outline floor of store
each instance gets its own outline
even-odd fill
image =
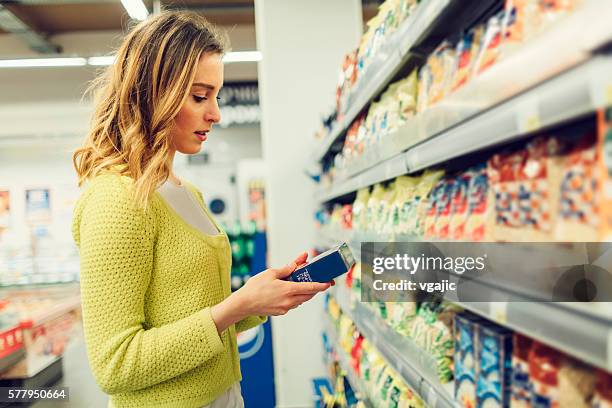
[[[100,389],[95,382],[88,363],[84,340],[81,338],[76,340],[66,349],[63,359],[63,378],[51,387],[68,387],[70,396],[68,404],[64,402],[58,402],[40,401],[32,405],[32,408],[76,407],[103,408],[107,406],[108,397]]]

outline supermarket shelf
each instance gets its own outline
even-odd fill
[[[430,35],[432,41],[438,42],[441,28],[445,33],[452,32],[456,28],[458,30],[470,25],[474,18],[495,3],[490,0],[482,0],[469,2],[458,0],[429,0],[420,4],[416,9],[387,41],[377,53],[349,97],[349,103],[344,116],[335,124],[330,133],[315,149],[312,155],[312,160],[319,163],[328,153],[333,144],[341,137],[361,111],[386,88],[396,75],[406,64],[409,59],[415,57],[420,59],[420,48]],[[455,18],[449,19],[449,15]]]
[[[4,357],[0,358],[0,373],[4,372],[13,366],[18,362],[25,357],[26,353],[23,347]]]
[[[331,343],[333,344],[341,367],[347,374],[348,379],[351,386],[356,393],[358,398],[364,402],[369,407],[373,407],[373,405],[369,399],[367,391],[361,379],[357,377],[357,376],[349,363],[349,358],[342,348],[340,347],[337,332],[328,316],[325,320],[325,331]]]
[[[599,55],[489,110],[420,143],[403,153],[397,154],[391,158],[377,162],[381,156],[374,155],[361,166],[370,168],[357,175],[336,183],[329,188],[321,187],[316,191],[316,200],[323,203],[357,190],[398,176],[441,164],[451,159],[497,145],[516,140],[535,131],[582,116],[612,103],[611,91],[612,87],[612,55]],[[426,117],[421,119],[425,122],[409,125],[415,127],[426,127],[424,123],[453,123],[452,116],[460,116],[461,107],[453,115],[442,110],[434,110]],[[462,98],[470,100],[465,94]],[[400,134],[408,134],[404,131]]]
[[[517,139],[525,135],[584,115],[612,102],[606,94],[612,87],[612,55],[596,57],[480,115],[471,120],[449,130],[407,151],[406,161],[409,172],[417,171],[475,151]]]
[[[411,341],[403,337],[392,329],[378,316],[364,305],[358,302],[351,304],[348,289],[342,284],[335,287],[334,295],[343,312],[347,314],[367,340],[377,349],[387,362],[391,366],[400,374],[408,386],[418,393],[427,405],[432,408],[449,408],[454,407],[454,392],[453,383],[441,384],[435,371],[436,364],[433,358],[421,350]]]
[[[491,301],[485,302],[466,302],[458,299],[453,295],[448,295],[447,300],[454,302],[475,313],[541,341],[602,369],[612,371],[612,310],[609,303],[604,302],[596,303],[540,302],[529,301],[530,297],[525,295],[524,301],[519,301],[522,296],[514,291],[511,294],[508,288],[502,288],[477,281],[472,281],[468,283],[462,282],[462,298],[481,299],[485,292]],[[326,229],[319,235],[325,235],[327,240],[348,240],[358,260],[360,256],[358,250],[361,242],[412,241],[419,238],[410,236],[390,237],[390,236],[344,232],[334,235],[337,231]]]

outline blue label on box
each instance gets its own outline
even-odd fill
[[[294,271],[290,276],[289,280],[296,282],[319,282],[323,283],[332,281],[335,278],[347,272],[347,266],[338,248],[335,248],[316,257],[308,264]]]
[[[481,407],[485,406],[490,407],[509,407],[510,397],[511,364],[512,338],[512,332],[504,328],[490,325],[482,325],[479,327],[478,346],[478,359],[480,362],[480,368],[477,383],[477,406]]]

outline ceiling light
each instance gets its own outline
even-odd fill
[[[147,9],[142,0],[120,0],[126,11],[127,11],[131,18],[138,20],[142,20],[146,19],[149,13]]]
[[[103,56],[91,57],[87,59],[87,61],[88,65],[95,66],[105,66],[112,65],[114,62],[116,57],[113,55],[109,56]]]
[[[224,63],[245,62],[257,62],[262,60],[263,56],[260,51],[244,51],[240,52],[230,52],[224,55],[223,60]]]
[[[17,59],[0,60],[0,68],[9,68],[32,67],[55,67],[78,66],[83,66],[87,64],[86,58],[76,57],[74,58],[39,58]]]

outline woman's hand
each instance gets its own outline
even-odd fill
[[[220,333],[233,324],[249,316],[256,315],[277,316],[282,315],[311,299],[318,293],[327,289],[335,283],[333,281],[329,283],[305,282],[294,282],[281,280],[287,277],[300,265],[304,264],[307,258],[307,253],[303,253],[291,263],[280,269],[269,269],[258,274],[248,280],[246,284],[223,301],[211,308],[211,315]]]
[[[327,290],[333,283],[303,282],[294,282],[281,280],[287,277],[300,265],[304,264],[307,258],[307,253],[304,253],[299,256],[291,263],[280,269],[269,269],[256,275],[248,280],[244,286],[236,292],[236,295],[241,296],[246,309],[249,315],[269,315],[276,316],[285,314],[290,310],[313,298],[318,293]]]

